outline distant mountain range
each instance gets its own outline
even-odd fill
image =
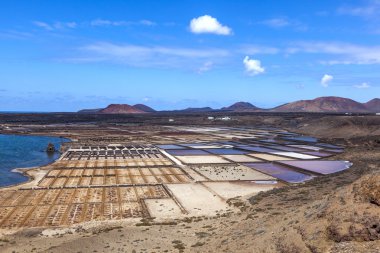
[[[247,102],[238,102],[230,106],[219,109],[212,109],[211,107],[193,108],[189,108],[181,110],[169,111],[170,112],[197,113],[195,112],[313,112],[336,113],[361,113],[380,112],[380,99],[378,98],[373,99],[365,103],[361,103],[347,98],[328,96],[330,97],[321,97],[311,100],[301,100],[289,103],[270,109],[259,108]],[[110,114],[134,114],[153,113],[157,111],[143,104],[137,104],[132,106],[127,104],[111,104],[105,108],[95,109],[86,109],[78,111],[78,113],[87,113]]]

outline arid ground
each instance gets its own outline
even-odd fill
[[[354,115],[294,114],[233,114],[230,121],[208,121],[206,115],[184,115],[128,116],[102,115],[63,115],[25,115],[21,116],[1,115],[2,133],[36,134],[62,136],[72,138],[88,138],[89,143],[104,138],[112,140],[122,138],[127,142],[130,135],[138,138],[138,133],[126,131],[121,135],[120,126],[136,127],[136,131],[142,128],[149,128],[155,130],[158,126],[171,124],[178,126],[194,125],[211,126],[266,126],[279,128],[320,138],[325,142],[345,146],[345,152],[333,157],[334,160],[349,160],[354,164],[350,169],[331,175],[318,177],[302,184],[290,185],[253,195],[234,198],[227,201],[230,206],[229,210],[211,215],[195,215],[180,219],[169,217],[165,219],[132,219],[81,224],[55,228],[31,228],[3,234],[0,239],[0,252],[7,252],[314,252],[380,252],[380,116]],[[97,128],[96,136],[91,135],[90,128]],[[173,118],[174,122],[168,124],[168,118]],[[141,135],[142,140],[150,137]]]

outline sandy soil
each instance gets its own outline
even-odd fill
[[[242,182],[202,182],[203,185],[220,196],[226,200],[233,198],[237,196],[244,196],[258,193],[262,191],[266,191],[283,186],[283,184],[276,182],[278,181],[273,181],[273,184],[263,184],[247,181]]]
[[[225,202],[220,196],[209,191],[206,187],[198,183],[193,184],[171,184],[166,186],[171,190],[178,201],[189,213],[190,215],[195,216],[208,215],[219,212],[227,210],[228,206]]]
[[[207,178],[213,181],[223,181],[244,180],[275,180],[275,178],[265,174],[242,165],[238,166],[192,166],[192,170],[193,169]]]

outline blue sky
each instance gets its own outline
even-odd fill
[[[300,99],[310,99],[320,96],[344,96],[363,102],[380,96],[380,0],[346,1],[242,1],[180,1],[170,0],[150,1],[93,0],[69,1],[5,0],[0,2],[0,111],[74,111],[84,108],[100,108],[112,103],[143,103],[158,109],[176,109],[207,106],[218,108],[239,101],[246,101],[265,108]]]

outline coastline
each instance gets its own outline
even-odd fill
[[[11,173],[18,173],[26,177],[26,181],[3,186],[0,186],[0,191],[5,190],[16,190],[29,185],[32,187],[36,187],[40,179],[48,172],[47,167],[53,164],[57,161],[61,159],[61,158],[64,153],[60,151],[56,151],[57,155],[59,152],[59,156],[53,161],[38,166],[24,167],[14,168],[8,171]],[[62,138],[66,140],[65,144],[66,143],[72,142],[72,139],[65,137],[61,136],[49,135],[27,134],[15,134],[13,133],[7,134],[2,133],[4,132],[0,132],[0,135],[4,135],[27,136],[45,137],[58,138]],[[59,148],[61,150],[61,144]]]
[[[14,173],[18,173],[23,175],[27,177],[27,181],[14,184],[6,186],[0,186],[0,191],[4,190],[16,190],[27,186],[30,185],[30,187],[35,187],[37,186],[39,181],[43,178],[48,171],[47,167],[51,165],[61,158],[60,157],[58,158],[54,161],[48,164],[42,165],[44,166],[39,166],[20,168],[16,168],[11,170],[10,172]]]

